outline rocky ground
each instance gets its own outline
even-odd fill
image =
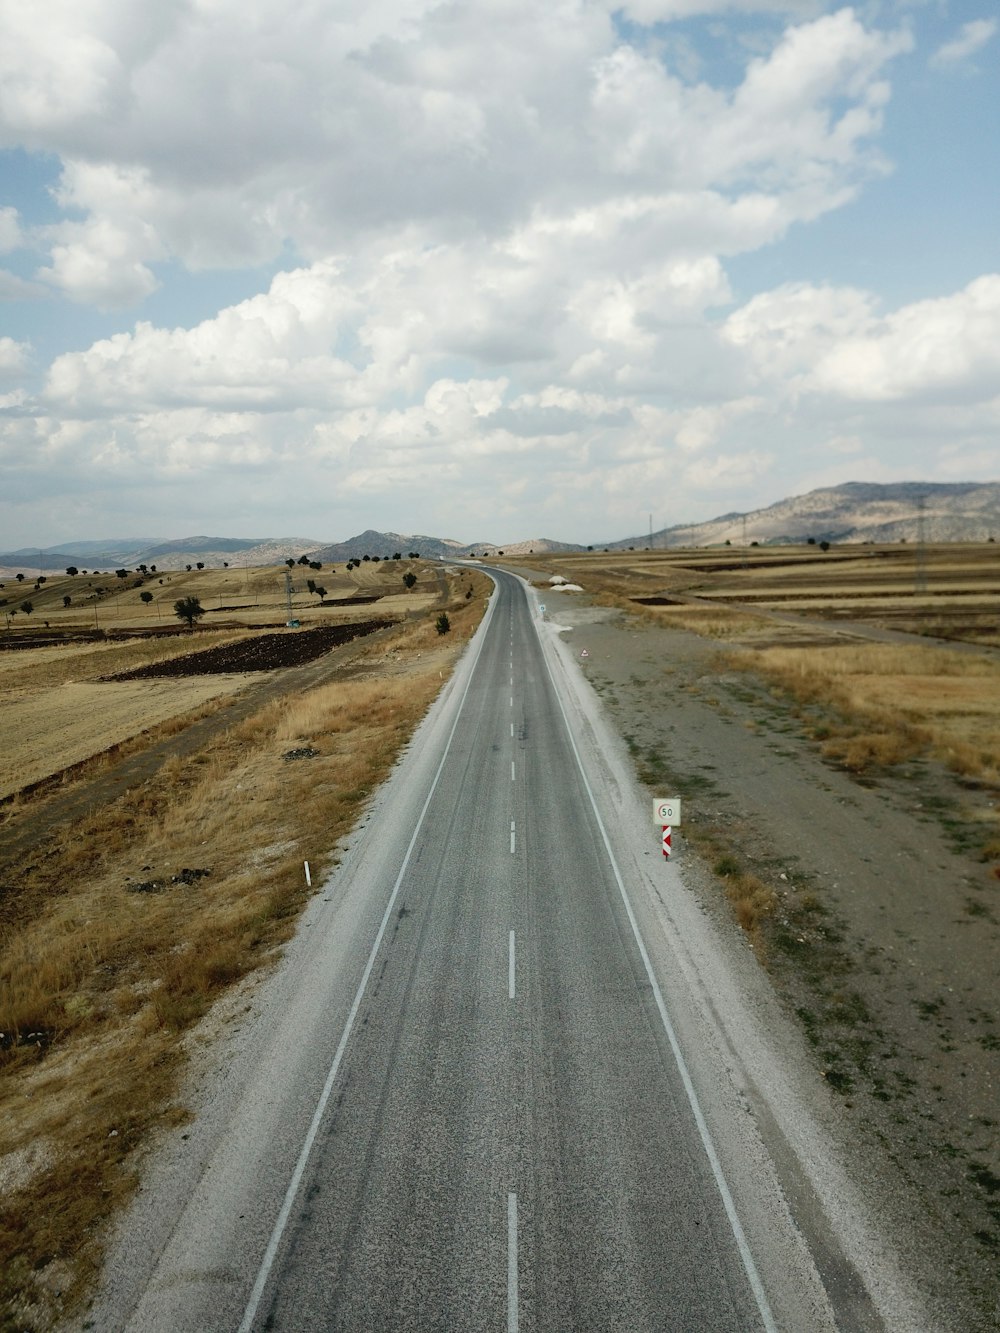
[[[678,858],[706,856],[721,874],[738,866],[754,873],[774,889],[778,905],[759,930],[758,953],[784,1003],[797,1017],[814,1052],[816,1071],[840,1096],[847,1134],[862,1145],[882,1178],[897,1183],[923,1254],[933,1256],[923,1276],[954,1330],[990,1330],[1000,1325],[1000,1147],[996,1130],[1000,1114],[1000,884],[976,841],[976,807],[996,796],[962,783],[931,762],[916,761],[862,780],[824,762],[791,703],[731,663],[710,640],[575,602],[554,612],[589,677],[633,751],[640,773],[657,794],[684,797],[684,826],[674,835]],[[715,910],[724,902],[720,878],[703,876]]]

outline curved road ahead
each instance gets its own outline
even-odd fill
[[[614,840],[586,778],[522,583],[498,571],[488,619],[389,789],[357,854],[336,873],[301,932],[308,940],[280,980],[266,1029],[233,1064],[231,1103],[211,1142],[195,1133],[187,1184],[161,1208],[160,1234],[133,1237],[135,1251],[149,1256],[140,1287],[130,1294],[124,1275],[100,1326],[150,1330],[510,1330],[733,1331],[834,1326],[801,1237],[762,1236],[743,1220],[679,1046],[613,850]],[[770,1226],[793,1228],[773,1206]]]

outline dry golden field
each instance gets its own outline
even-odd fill
[[[0,631],[15,634],[100,630],[110,633],[133,630],[159,631],[179,628],[173,607],[176,600],[190,595],[198,597],[206,611],[200,627],[278,625],[293,617],[304,624],[332,623],[357,617],[357,609],[337,604],[356,596],[377,595],[383,600],[379,610],[395,615],[428,608],[438,593],[438,568],[423,561],[367,561],[349,572],[344,563],[315,570],[297,564],[291,571],[284,565],[250,569],[240,567],[143,573],[131,570],[125,579],[117,578],[115,572],[72,576],[49,574],[40,585],[35,578],[0,578],[0,608],[7,624]],[[411,570],[419,579],[412,591],[406,591],[401,578]],[[323,600],[307,590],[308,579],[327,591]],[[33,609],[27,615],[20,607],[29,601]],[[290,600],[286,583],[286,572],[292,583]],[[141,600],[144,593],[151,596],[149,603]]]

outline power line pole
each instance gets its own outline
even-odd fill
[[[922,495],[917,500],[917,543],[915,567],[915,595],[925,594],[927,590],[927,570],[925,517],[926,497]]]

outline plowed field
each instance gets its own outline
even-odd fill
[[[108,678],[117,681],[131,681],[144,679],[255,672],[301,665],[317,658],[334,648],[374,632],[391,624],[389,620],[380,619],[345,625],[324,626],[312,629],[286,630],[241,641],[147,665]]]

